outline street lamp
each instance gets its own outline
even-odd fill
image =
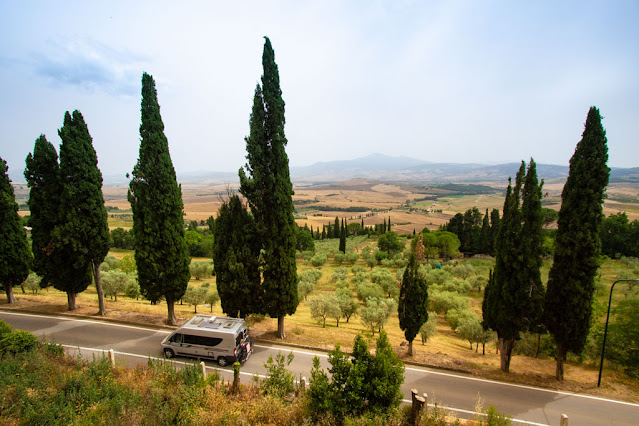
[[[639,279],[619,279],[612,284],[610,292],[609,300],[609,304],[608,308],[606,321],[603,342],[601,356],[599,373],[598,382],[598,387],[600,387],[604,360],[605,347],[606,343],[607,332],[611,307],[611,303],[613,291],[615,284],[619,282],[635,282],[639,283]]]

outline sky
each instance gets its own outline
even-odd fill
[[[236,171],[246,162],[245,143],[254,90],[262,74],[263,35],[271,38],[286,108],[287,151],[291,168],[318,162],[359,158],[374,153],[409,157],[432,162],[497,164],[534,158],[537,163],[567,165],[581,137],[589,106],[599,107],[608,139],[610,167],[639,167],[638,131],[639,108],[639,1],[606,1],[382,1],[138,1],[0,1],[0,157],[7,161],[12,179],[22,178],[26,157],[41,133],[57,148],[65,111],[80,110],[88,125],[103,174],[123,176],[132,170],[138,158],[142,72],[154,76],[173,163],[178,174],[195,171]]]

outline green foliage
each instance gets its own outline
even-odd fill
[[[140,287],[138,283],[137,278],[130,280],[130,281],[126,288],[124,292],[126,297],[137,300],[140,296],[141,295],[140,291]]]
[[[639,377],[639,298],[634,297],[620,301],[614,311],[614,321],[610,323],[609,332],[609,338],[606,348],[606,358],[625,367],[627,373],[634,377]]]
[[[51,251],[52,233],[58,221],[58,213],[62,187],[60,183],[58,157],[55,149],[52,144],[47,141],[45,135],[41,135],[35,142],[33,154],[29,153],[26,159],[26,166],[24,174],[30,190],[28,203],[30,212],[30,218],[32,249],[34,257],[32,268],[42,278],[42,287],[47,287],[51,284],[58,271],[55,264],[64,262],[61,252]]]
[[[454,308],[449,310],[446,314],[446,319],[449,325],[453,331],[456,331],[459,325],[465,320],[469,318],[476,318],[476,315],[467,309],[458,309]]]
[[[371,271],[371,280],[373,283],[378,285],[387,296],[392,298],[397,297],[399,293],[399,289],[397,285],[397,281],[388,268],[376,268]]]
[[[608,218],[603,217],[600,231],[601,247],[601,253],[612,258],[617,258],[621,256],[639,256],[639,222],[637,219],[630,223],[625,212],[620,212],[616,214],[611,214]]]
[[[229,200],[221,205],[218,216],[215,222],[213,256],[217,287],[221,300],[222,312],[232,317],[244,317],[252,313],[262,313],[261,299],[263,292],[260,275],[260,244],[254,218],[248,211],[237,195],[232,195]]]
[[[391,254],[391,255],[402,251],[404,244],[403,242],[394,231],[389,231],[379,236],[378,241],[378,246],[381,251]]]
[[[358,281],[356,284],[356,291],[357,297],[360,301],[364,302],[370,298],[380,298],[384,297],[384,292],[379,286],[368,281],[364,280],[365,281]]]
[[[1,340],[6,336],[12,332],[12,327],[3,320],[0,320],[0,340]]]
[[[201,287],[196,288],[191,286],[189,286],[186,291],[183,297],[184,302],[194,306],[195,312],[197,314],[197,306],[205,303],[208,292],[207,288]]]
[[[292,373],[285,368],[290,365],[294,358],[292,351],[285,357],[283,354],[279,353],[275,356],[274,360],[271,354],[264,364],[267,376],[260,384],[261,388],[264,393],[274,395],[278,397],[283,397],[294,391],[294,378]]]
[[[189,266],[190,275],[197,280],[211,276],[214,270],[213,262],[208,261],[206,262],[192,262]]]
[[[348,269],[345,267],[338,267],[333,270],[333,271],[331,279],[334,283],[340,280],[346,280],[348,276]]]
[[[131,204],[133,214],[135,245],[135,261],[137,266],[139,283],[143,296],[154,303],[164,297],[167,302],[169,324],[175,324],[174,302],[182,298],[186,290],[190,276],[189,269],[190,260],[185,237],[181,188],[178,184],[171,159],[158,104],[154,79],[145,72],[142,78],[142,99],[140,132],[141,140],[138,161],[132,172],[132,179],[129,185],[128,199]]]
[[[394,299],[386,298],[370,297],[366,299],[366,306],[362,307],[360,311],[361,322],[374,333],[376,328],[380,332],[392,313],[396,311],[398,304]]]
[[[16,301],[11,287],[19,285],[28,277],[32,257],[25,231],[18,213],[18,205],[15,201],[14,191],[8,176],[8,168],[6,162],[0,158],[0,277],[0,282],[4,287],[10,304]]]
[[[343,419],[347,416],[378,413],[386,413],[398,406],[402,399],[401,388],[404,378],[404,366],[390,346],[386,333],[382,331],[376,345],[376,355],[372,356],[369,352],[365,341],[360,335],[356,336],[353,346],[352,360],[336,345],[335,350],[329,352],[329,375],[320,368],[319,360],[316,356],[313,360],[309,392],[310,401],[309,406],[313,418],[317,420],[327,415],[331,415],[338,419]]]
[[[63,126],[58,132],[62,142],[60,149],[60,182],[62,189],[59,205],[59,215],[57,224],[52,234],[54,250],[63,252],[65,262],[57,264],[61,275],[60,280],[53,283],[56,288],[73,296],[70,300],[75,298],[75,294],[84,291],[91,282],[91,274],[94,274],[95,281],[99,283],[99,266],[107,255],[109,247],[109,232],[102,190],[102,175],[98,167],[98,161],[87,126],[81,113],[76,110],[71,114],[65,113]],[[104,305],[100,287],[98,293],[101,313],[104,313]],[[70,305],[69,309],[76,308]]]
[[[563,379],[563,370],[562,363],[568,350],[578,354],[584,347],[590,325],[594,292],[594,279],[599,266],[600,244],[599,233],[603,216],[602,207],[610,171],[606,164],[608,159],[607,139],[601,123],[601,117],[598,109],[591,106],[582,137],[570,162],[570,171],[562,192],[562,202],[559,214],[553,265],[550,269],[544,308],[546,325],[557,343],[558,369],[557,379]]]
[[[311,264],[315,267],[320,267],[324,265],[327,261],[327,257],[326,255],[322,253],[318,253],[311,258]]]
[[[111,246],[113,248],[118,248],[130,250],[134,249],[135,246],[134,241],[134,234],[132,230],[126,230],[120,227],[110,230]]]
[[[34,273],[30,273],[26,280],[22,283],[23,288],[27,291],[31,291],[34,295],[38,293],[41,289],[40,285],[41,281],[41,278],[35,274]]]
[[[398,312],[400,328],[404,331],[405,337],[410,344],[409,355],[412,355],[412,342],[418,333],[422,326],[428,319],[428,287],[426,281],[418,272],[418,265],[415,256],[411,255],[408,265],[404,273],[399,294]]]
[[[535,162],[531,159],[527,172],[523,161],[514,181],[516,186],[512,187],[510,179],[504,204],[503,214],[495,244],[496,259],[494,271],[486,288],[483,309],[484,326],[497,331],[500,341],[509,343],[500,351],[502,371],[509,372],[512,346],[521,332],[540,330],[542,326],[542,310],[544,290],[541,280],[543,225],[541,209],[542,187],[538,182]]]
[[[432,290],[429,295],[429,306],[431,310],[439,314],[441,313],[446,314],[452,309],[463,310],[467,309],[469,304],[468,298],[461,295],[455,292]]]
[[[346,322],[349,322],[351,316],[356,314],[359,308],[359,304],[354,300],[353,295],[350,289],[346,288],[337,288],[336,295],[339,307],[343,316],[346,320]]]
[[[273,317],[278,317],[278,336],[284,339],[283,316],[295,313],[298,304],[297,277],[295,255],[296,243],[292,196],[293,192],[286,151],[287,140],[284,131],[285,119],[284,115],[285,105],[280,87],[278,67],[270,40],[266,36],[262,59],[263,68],[262,85],[257,84],[250,121],[250,135],[245,138],[248,164],[239,171],[240,183],[240,193],[245,196],[258,226],[261,245],[264,251],[263,275],[262,285],[264,289],[263,300],[263,310]]]
[[[335,318],[337,321],[337,326],[339,326],[339,319],[343,316],[339,304],[339,302],[335,294],[329,294],[325,294],[311,298],[308,303],[310,308],[311,317],[324,327],[326,326],[326,318]]]
[[[471,351],[473,343],[478,343],[482,342],[484,335],[484,330],[478,317],[473,314],[469,315],[461,318],[460,319],[456,330],[461,338],[467,340],[470,345]]]
[[[0,354],[15,354],[30,351],[38,345],[38,339],[32,334],[23,330],[15,330],[8,332],[1,333],[0,346]]]
[[[104,293],[117,301],[117,294],[126,292],[134,281],[129,274],[118,270],[110,270],[102,273],[102,284]],[[131,292],[132,295],[135,292]]]
[[[425,344],[428,339],[434,336],[437,332],[436,326],[437,322],[437,318],[436,315],[429,315],[427,320],[422,326],[419,331],[420,336],[423,344]]]
[[[103,272],[110,271],[116,269],[118,269],[120,265],[120,261],[114,256],[112,254],[108,254],[100,266],[100,270]]]

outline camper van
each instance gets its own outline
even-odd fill
[[[246,323],[243,319],[198,314],[190,319],[179,328],[164,339],[161,344],[165,358],[172,358],[177,355],[190,357],[215,359],[221,367],[236,361],[244,362],[251,354],[253,349],[252,340],[248,335]]]

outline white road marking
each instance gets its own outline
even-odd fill
[[[532,390],[542,391],[559,395],[576,397],[624,405],[635,407],[639,407],[639,404],[614,400],[588,395],[548,389],[491,380],[465,376],[431,370],[410,367],[406,367],[406,371],[411,371],[457,378],[481,382]],[[119,324],[101,321],[63,317],[18,313],[8,312],[1,310],[0,314],[35,317],[42,318],[54,318],[62,320],[73,321],[135,329],[169,334],[173,331],[163,330],[157,330],[152,328]],[[271,349],[277,349],[290,352],[328,358],[327,354],[316,354],[305,351],[291,350],[274,346],[254,345],[256,347]]]

